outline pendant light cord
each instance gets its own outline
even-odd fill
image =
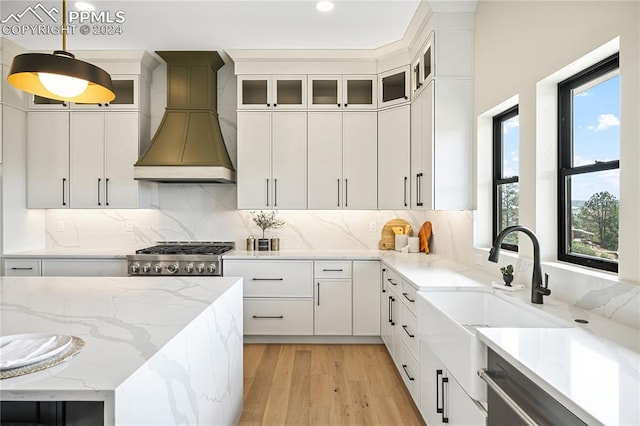
[[[66,9],[66,0],[62,0],[62,50],[67,51],[66,46],[67,24],[66,18],[67,14]]]

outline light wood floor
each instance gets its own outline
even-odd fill
[[[425,425],[402,381],[384,345],[325,345],[245,344],[244,349],[244,409],[239,425],[290,425],[295,426],[312,425],[316,426],[333,425]]]

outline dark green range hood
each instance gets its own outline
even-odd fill
[[[167,107],[160,125],[153,138],[150,147],[134,166],[134,179],[163,182],[202,183],[235,183],[236,174],[225,145],[218,120],[217,107],[217,72],[225,63],[216,51],[160,51],[156,53],[167,62]]]

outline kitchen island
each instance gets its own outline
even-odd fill
[[[159,425],[180,424],[203,425],[236,425],[242,410],[242,280],[238,278],[200,277],[0,277],[0,336],[30,333],[47,333],[78,336],[86,345],[75,357],[49,369],[17,377],[5,379],[0,382],[0,399],[4,403],[26,401],[83,401],[92,410],[101,409],[104,425]]]

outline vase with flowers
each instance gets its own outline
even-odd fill
[[[265,251],[269,250],[269,239],[265,235],[265,231],[268,229],[276,229],[280,228],[284,225],[284,221],[277,218],[278,211],[274,211],[266,212],[262,211],[258,212],[252,211],[251,214],[254,222],[262,231],[262,238],[258,238],[258,251]]]

